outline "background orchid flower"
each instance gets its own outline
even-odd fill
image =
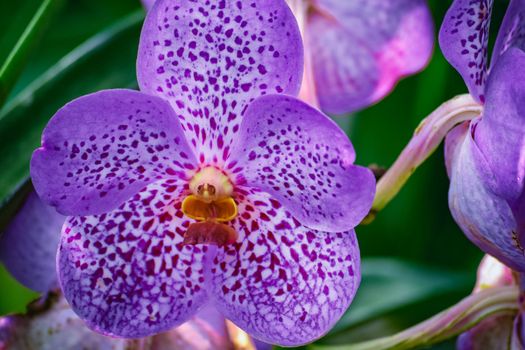
[[[429,61],[433,48],[433,24],[430,12],[425,0],[396,0],[392,1],[376,0],[343,1],[335,0],[287,0],[299,23],[305,46],[305,72],[300,97],[311,104],[320,106],[323,111],[335,114],[346,114],[359,110],[384,98],[393,88],[399,79],[422,69]]]
[[[492,1],[457,1],[453,3],[446,16],[440,34],[440,43],[445,56],[461,74],[473,96],[484,105],[482,116],[459,126],[447,135],[446,146],[446,163],[451,182],[449,196],[449,206],[456,221],[471,241],[513,269],[519,271],[525,271],[524,241],[525,237],[523,184],[524,160],[525,112],[522,105],[525,94],[525,54],[522,50],[523,17],[525,6],[524,1],[511,1],[497,39],[489,71],[486,61],[488,34]]]
[[[142,31],[137,66],[140,91],[108,90],[81,97],[62,108],[51,120],[43,133],[43,146],[34,153],[30,168],[35,187],[41,198],[68,217],[63,229],[58,258],[59,279],[67,301],[88,326],[104,334],[134,338],[159,333],[180,325],[206,305],[211,303],[225,316],[259,340],[285,345],[304,344],[325,334],[340,317],[354,297],[360,279],[358,247],[353,229],[369,211],[374,193],[374,180],[370,170],[352,165],[356,155],[345,134],[324,115],[291,96],[298,93],[303,67],[301,38],[295,19],[284,1],[243,1],[195,2],[160,0],[149,11]]]

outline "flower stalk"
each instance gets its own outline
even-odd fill
[[[376,194],[372,209],[363,223],[368,223],[372,221],[377,213],[381,210],[394,198],[404,185],[415,170],[433,153],[443,140],[449,131],[462,122],[471,120],[481,115],[483,107],[468,94],[464,94],[455,97],[440,106],[420,123],[416,129],[412,138],[394,163],[379,180],[377,184]]]
[[[474,326],[489,316],[502,315],[507,314],[512,315],[516,313],[519,307],[517,301],[519,293],[517,286],[507,286],[503,287],[490,288],[471,295],[463,299],[459,303],[423,322],[399,333],[394,335],[355,344],[335,346],[325,345],[313,345],[309,349],[322,350],[375,350],[390,349],[395,350],[412,349],[416,347],[429,346],[443,341],[457,335]]]

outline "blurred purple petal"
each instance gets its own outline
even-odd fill
[[[370,170],[362,167],[354,166],[355,152],[345,133],[331,120],[320,112],[301,101],[294,98],[280,95],[268,95],[253,102],[246,111],[237,142],[232,150],[231,158],[241,167],[248,186],[260,189],[271,194],[289,210],[303,225],[314,229],[332,232],[339,232],[353,229],[369,212],[375,194],[375,180]]]
[[[509,346],[511,339],[514,319],[514,315],[501,315],[503,316],[489,317],[482,321],[477,325],[459,336],[457,340],[457,350],[511,350]]]
[[[492,255],[510,267],[516,270],[525,270],[525,255],[517,235],[517,225],[511,208],[506,200],[494,193],[487,187],[485,178],[490,172],[486,163],[481,162],[483,158],[471,136],[473,125],[468,128],[464,123],[451,131],[446,139],[447,163],[449,167],[448,172],[450,176],[449,207],[455,220],[470,240],[485,252]]]
[[[487,48],[488,44],[490,23],[493,0],[455,0],[447,12],[439,34],[439,43],[445,57],[454,68],[460,73],[468,88],[471,95],[481,102],[484,102],[485,84],[487,72]]]
[[[188,139],[196,149],[199,157],[211,161],[214,157],[221,158],[238,130],[244,110],[254,98],[269,93],[282,93],[294,95],[298,93],[302,77],[303,53],[299,30],[291,12],[284,0],[261,0],[248,4],[244,2],[222,1],[199,2],[198,6],[189,1],[160,1],[148,14],[142,31],[137,64],[138,80],[142,91],[166,98],[183,121]]]
[[[268,343],[290,346],[308,343],[322,336],[329,331],[347,309],[355,295],[360,281],[360,267],[359,250],[354,232],[330,233],[312,230],[301,225],[280,204],[264,193],[252,193],[240,202],[239,211],[247,214],[233,220],[233,226],[240,235],[238,243],[219,249],[211,270],[212,279],[210,288],[210,296],[216,303],[217,308],[228,318],[255,338]]]
[[[152,7],[154,4],[156,0],[141,0],[141,1],[143,5],[147,12],[148,11],[152,8]]]
[[[29,288],[44,293],[58,286],[56,270],[56,255],[60,237],[61,228],[65,221],[65,217],[57,213],[55,209],[43,203],[33,190],[28,196],[23,205],[7,227],[5,232],[0,239],[0,260],[17,281]]]
[[[491,66],[495,66],[498,58],[506,52],[510,47],[515,47],[525,51],[525,0],[511,0],[511,1],[502,24],[500,28],[492,56]]]
[[[234,348],[229,336],[225,318],[213,307],[213,306],[208,305],[198,312],[191,320],[168,332],[159,334],[151,338],[151,346],[147,350],[171,350],[175,349],[188,350],[207,350],[230,349]]]
[[[44,202],[56,207],[60,213],[68,215],[86,215],[99,214],[114,209],[146,185],[160,178],[175,177],[184,177],[182,170],[195,162],[195,158],[186,142],[178,119],[166,102],[156,97],[130,90],[106,90],[78,98],[71,102],[58,111],[46,126],[42,138],[42,147],[36,150],[31,161],[31,175],[36,190]]]
[[[140,350],[140,341],[110,338],[93,332],[86,327],[83,322],[79,319],[62,298],[59,303],[43,313],[32,316],[15,316],[0,318],[0,349],[4,350],[58,350],[71,350],[86,349],[109,350],[122,350],[135,349]]]
[[[204,277],[204,258],[208,247],[187,245],[181,243],[189,221],[180,210],[180,195],[185,188],[167,180],[150,185],[115,210],[98,216],[82,217],[69,217],[64,226],[58,258],[60,283],[65,296],[77,314],[93,329],[104,334],[133,338],[147,336],[166,331],[187,321],[207,300],[206,291],[203,287]]]
[[[304,32],[305,43],[313,61],[313,68],[317,92],[321,108],[329,113],[342,114],[349,113],[376,102],[389,93],[400,78],[418,71],[428,63],[433,49],[433,25],[431,15],[425,0],[398,0],[392,1],[376,0],[358,1],[318,0],[311,6]]]

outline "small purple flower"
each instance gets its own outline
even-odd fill
[[[128,90],[106,90],[79,98],[57,112],[44,131],[42,147],[35,151],[30,167],[34,185],[41,198],[68,217],[63,229],[57,262],[60,284],[73,309],[90,327],[105,334],[124,337],[141,337],[165,331],[185,321],[209,303],[249,334],[265,342],[292,345],[307,343],[325,334],[348,307],[360,282],[359,253],[353,229],[369,211],[374,194],[374,178],[368,169],[352,165],[356,154],[346,136],[329,118],[293,97],[299,90],[303,64],[301,38],[294,17],[284,1],[159,1],[149,11],[141,35],[137,66],[140,92]]]
[[[446,141],[446,161],[451,182],[449,204],[455,220],[470,239],[483,250],[499,259],[514,270],[525,271],[525,206],[524,183],[525,161],[525,69],[525,54],[522,50],[524,46],[525,2],[517,0],[511,2],[498,36],[489,69],[486,62],[488,34],[492,1],[476,1],[456,0],[446,15],[440,34],[440,44],[446,57],[462,75],[472,95],[484,104],[482,116],[458,127],[448,134]]]
[[[305,45],[305,74],[300,95],[304,100],[319,106],[324,111],[336,114],[346,114],[359,110],[380,100],[390,92],[400,78],[414,73],[420,70],[429,62],[433,49],[433,24],[431,15],[425,0],[299,0],[287,0],[299,23]]]

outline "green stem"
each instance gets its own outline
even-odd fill
[[[405,148],[393,164],[377,183],[376,196],[369,216],[364,223],[370,222],[378,211],[383,209],[397,194],[412,174],[437,148],[443,140],[448,132],[458,124],[472,119],[478,116],[482,113],[482,106],[472,99],[471,95],[460,95],[444,103],[422,121],[416,129],[412,138]]]
[[[65,2],[62,0],[44,0],[9,54],[6,60],[0,68],[0,107],[5,101],[9,93],[16,81],[23,67],[31,48],[52,16],[60,7]]]
[[[347,345],[313,345],[308,348],[314,350],[381,350],[385,349],[402,350],[432,345],[453,337],[471,328],[487,317],[506,314],[515,314],[518,310],[519,306],[517,301],[519,292],[516,286],[490,288],[468,296],[452,307],[413,327],[394,335],[365,342]]]

